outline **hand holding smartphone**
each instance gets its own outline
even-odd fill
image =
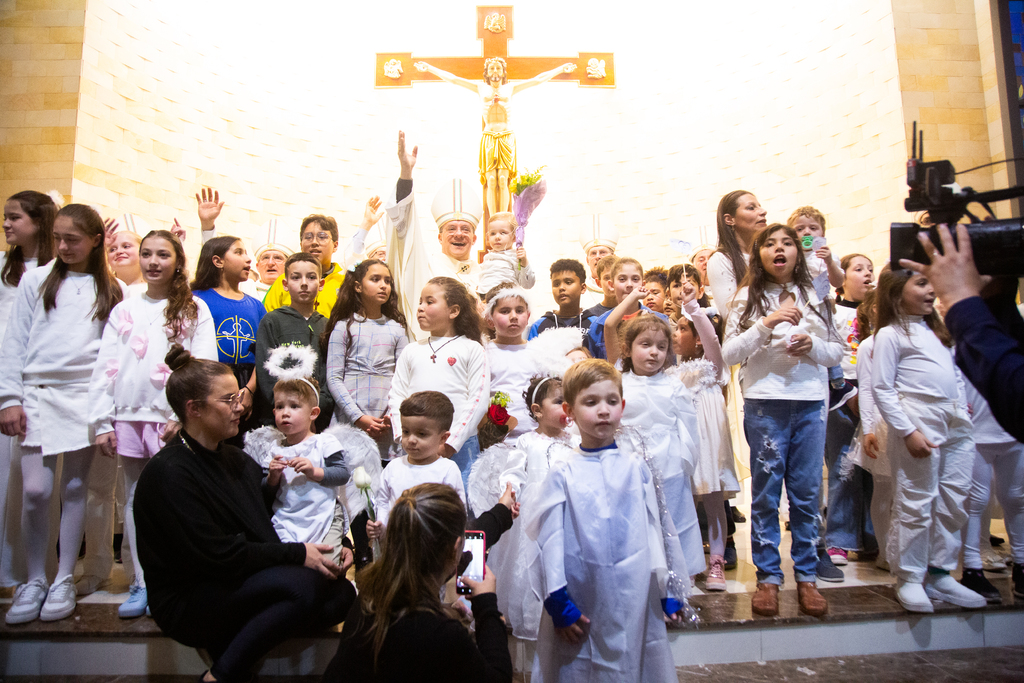
[[[486,575],[485,556],[485,533],[481,531],[474,531],[466,530],[465,535],[463,559],[460,563],[460,571],[456,581],[457,594],[468,595],[472,593],[472,589],[461,580],[464,576],[476,582],[482,581]]]

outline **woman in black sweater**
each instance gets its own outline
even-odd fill
[[[338,650],[324,675],[324,682],[381,682],[442,681],[449,683],[511,682],[513,673],[506,628],[497,607],[494,576],[488,568],[483,582],[461,579],[473,590],[470,599],[476,624],[475,643],[454,609],[442,604],[439,598],[440,589],[454,573],[462,556],[466,511],[458,495],[449,485],[421,484],[405,491],[392,508],[380,558],[359,575],[360,593],[345,621]]]
[[[241,450],[221,442],[237,433],[241,409],[238,384],[228,365],[193,358],[176,344],[165,359],[173,371],[166,385],[167,399],[182,423],[182,430],[145,466],[137,486],[134,512],[138,535],[139,557],[144,572],[152,615],[165,634],[186,645],[206,649],[214,662],[204,681],[248,680],[257,661],[284,639],[313,632],[341,622],[355,599],[355,589],[343,576],[352,561],[351,550],[343,549],[341,568],[328,559],[329,545],[280,542],[272,525],[269,507],[274,495],[262,487],[263,470]]]

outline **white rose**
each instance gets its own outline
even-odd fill
[[[372,482],[370,475],[366,471],[364,467],[361,466],[356,468],[352,474],[353,483],[361,490],[367,490],[371,488]]]

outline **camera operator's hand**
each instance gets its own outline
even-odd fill
[[[931,283],[937,297],[941,299],[947,310],[962,300],[980,295],[983,288],[991,278],[983,277],[979,274],[973,259],[972,249],[966,225],[960,224],[956,226],[958,247],[954,243],[947,225],[943,224],[936,228],[941,241],[943,253],[941,255],[924,232],[918,233],[918,238],[931,261],[929,266],[905,259],[900,259],[900,266],[925,275]]]

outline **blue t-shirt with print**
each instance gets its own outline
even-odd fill
[[[266,313],[263,304],[253,297],[244,294],[241,300],[230,299],[211,289],[194,291],[193,295],[203,300],[209,308],[214,321],[219,362],[231,364],[255,364],[255,348],[256,334],[261,320]]]

